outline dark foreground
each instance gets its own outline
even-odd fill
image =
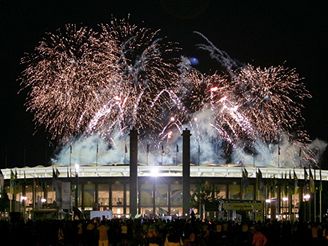
[[[1,239],[0,245],[88,245],[99,245],[99,236],[102,230],[102,239],[108,238],[109,245],[114,246],[121,246],[125,245],[134,246],[156,245],[160,246],[179,245],[193,246],[198,245],[220,245],[224,246],[255,245],[254,236],[258,231],[262,232],[267,241],[266,246],[277,245],[281,246],[288,245],[328,245],[328,222],[323,223],[277,222],[254,223],[250,222],[239,223],[222,221],[208,221],[177,219],[170,221],[155,219],[114,219],[110,220],[77,220],[73,221],[57,220],[35,221],[20,221],[14,222],[4,221],[0,221]],[[107,241],[105,240],[102,245],[106,245]]]

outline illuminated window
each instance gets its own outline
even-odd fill
[[[152,207],[142,207],[141,210],[141,214],[145,216],[149,216],[154,214],[153,209]]]
[[[130,204],[130,189],[128,184],[126,184],[126,205],[129,206]],[[127,213],[128,215],[128,212]]]
[[[220,184],[216,185],[214,185],[214,197],[217,199],[226,199],[227,196],[226,191],[226,185]]]
[[[156,207],[156,211],[155,212],[156,214],[161,216],[164,215],[168,215],[168,207]]]
[[[171,215],[182,216],[183,215],[183,211],[182,207],[171,207],[170,215],[171,213]]]
[[[55,191],[49,190],[47,191],[47,195],[46,199],[48,204],[52,204],[55,200],[56,196],[55,195]]]
[[[109,206],[109,185],[107,184],[99,184],[98,187],[98,204],[101,206]]]
[[[25,203],[27,207],[28,206],[33,206],[33,199],[32,186],[27,186],[25,190],[26,194],[25,193],[26,198],[27,198]]]
[[[123,207],[113,207],[112,210],[112,212],[115,217],[119,217],[120,218],[123,214]]]
[[[117,183],[113,184],[112,185],[112,205],[115,206],[123,206],[124,194],[124,188],[123,184]]]

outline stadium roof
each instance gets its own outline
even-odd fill
[[[61,178],[73,177],[77,172],[79,177],[129,177],[129,171],[130,173],[129,165],[107,165],[71,166],[53,165],[55,166],[42,166],[1,169],[5,179],[10,179],[11,171],[17,174],[17,179],[30,178],[52,178],[54,169],[59,171],[58,177]],[[260,168],[263,178],[274,178],[281,179],[285,176],[289,179],[289,172],[294,179],[294,170],[298,179],[304,179],[304,168],[292,168],[262,167],[234,166],[226,165],[222,166],[208,165],[202,165],[198,166],[190,166],[190,177],[208,177],[215,178],[213,177],[230,178],[242,178],[242,169],[246,168],[249,178],[256,178],[256,172]],[[138,177],[151,177],[155,176],[162,177],[182,177],[182,165],[170,165],[154,166],[148,165],[150,166],[138,166]],[[328,181],[328,170],[322,170],[322,181]],[[311,169],[316,180],[319,180],[319,170]],[[308,168],[307,171],[309,173]]]

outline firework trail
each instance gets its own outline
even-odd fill
[[[206,51],[209,52],[211,58],[217,60],[215,61],[219,62],[222,67],[226,69],[226,70],[232,79],[234,76],[236,68],[237,69],[241,66],[238,62],[233,59],[224,51],[219,49],[206,37],[201,33],[196,31],[193,32],[195,33],[202,37],[206,42],[206,44],[198,44],[197,46],[198,48]]]

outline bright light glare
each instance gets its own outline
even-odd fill
[[[150,172],[151,176],[156,177],[160,176],[159,175],[159,171],[157,167],[152,167],[154,168],[151,168]]]
[[[303,197],[304,202],[305,201],[309,201],[310,199],[310,194],[304,194]]]
[[[79,164],[75,164],[75,168],[76,172],[79,172],[80,165]]]

